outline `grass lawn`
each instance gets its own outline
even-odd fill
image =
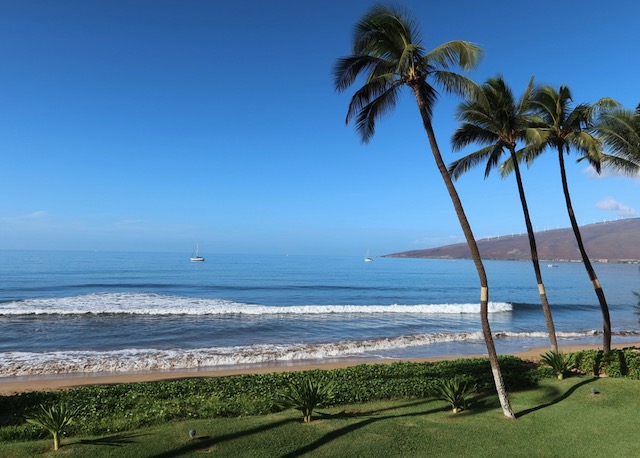
[[[529,457],[640,456],[640,440],[637,435],[640,422],[640,382],[626,379],[583,377],[572,377],[561,381],[546,378],[534,389],[510,394],[513,408],[518,416],[516,422],[503,417],[496,396],[475,399],[470,409],[458,414],[451,414],[444,402],[431,399],[390,401],[351,405],[319,410],[310,424],[303,424],[299,412],[292,410],[272,415],[173,422],[164,425],[111,436],[63,438],[59,452],[52,452],[51,440],[0,444],[0,456],[13,457],[53,456],[66,457],[164,457],[187,456],[248,457],[416,457],[420,456],[453,457],[497,457],[516,456]],[[196,428],[197,438],[189,440],[188,430]]]

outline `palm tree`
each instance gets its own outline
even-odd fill
[[[609,149],[610,153],[619,160],[606,160],[605,165],[612,166],[627,173],[637,173],[637,169],[640,164],[640,103],[634,112],[630,110],[622,108],[610,112],[606,112],[601,115],[595,127],[595,131],[599,138]],[[619,158],[626,162],[620,164]]]
[[[512,92],[501,76],[487,80],[483,85],[482,90],[475,97],[461,103],[458,108],[457,117],[463,123],[455,132],[452,139],[453,150],[459,150],[473,143],[486,144],[483,148],[465,157],[455,161],[448,167],[453,179],[457,179],[464,173],[481,162],[486,161],[485,179],[492,169],[498,165],[505,150],[509,153],[515,174],[529,241],[532,261],[552,350],[558,352],[558,347],[555,329],[542,277],[534,232],[526,199],[518,162],[517,141],[526,140],[527,129],[531,123],[530,97],[533,87],[532,77],[521,99],[516,101]]]
[[[528,147],[527,158],[529,163],[547,148],[556,150],[558,154],[562,184],[566,205],[571,224],[585,268],[591,281],[600,305],[603,318],[603,352],[611,351],[611,329],[609,309],[603,289],[586,251],[572,205],[565,170],[564,154],[574,150],[581,154],[580,160],[587,160],[600,173],[603,156],[601,142],[590,133],[597,114],[617,106],[616,102],[608,98],[601,99],[593,105],[582,103],[571,109],[572,96],[568,87],[562,85],[557,92],[552,86],[543,86],[535,91],[532,97],[533,108],[538,117],[537,126],[534,130],[535,145]]]
[[[458,195],[440,153],[432,125],[432,113],[437,97],[437,92],[432,82],[447,92],[466,94],[475,87],[474,82],[448,69],[455,64],[465,70],[473,68],[479,60],[482,51],[476,45],[462,41],[451,41],[427,52],[418,38],[417,25],[409,16],[398,10],[381,5],[375,5],[356,25],[351,55],[337,60],[334,70],[336,91],[342,92],[351,86],[359,75],[366,74],[366,82],[353,95],[347,111],[346,122],[355,119],[356,129],[365,143],[371,139],[375,131],[375,121],[396,106],[401,88],[406,87],[413,91],[437,166],[450,196],[478,272],[481,287],[480,306],[482,327],[495,384],[504,414],[510,418],[515,418],[506,393],[488,320],[488,300],[489,296],[487,279],[478,248]]]

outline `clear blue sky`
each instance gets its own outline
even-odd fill
[[[348,54],[353,25],[374,2],[325,0],[301,1],[109,0],[10,0],[1,2],[0,37],[0,249],[36,249],[121,250],[190,252],[197,241],[204,256],[219,253],[328,254],[363,256],[368,248],[373,255],[463,242],[458,223],[430,153],[414,100],[407,93],[393,114],[380,121],[372,143],[362,146],[352,126],[345,127],[344,119],[351,92],[337,95],[331,83],[334,60]],[[455,38],[474,42],[485,48],[485,59],[470,76],[479,83],[500,73],[519,95],[533,74],[540,83],[570,86],[577,102],[591,102],[608,95],[630,108],[640,103],[640,63],[637,52],[640,3],[627,1],[519,2],[514,0],[438,2],[401,1],[420,22],[424,44],[428,49]],[[459,191],[477,238],[525,231],[514,180],[495,176],[483,181],[480,168],[458,180]],[[583,165],[570,160],[568,178],[580,224],[633,216],[640,210],[639,181],[621,177],[594,178]],[[534,226],[540,230],[568,226],[555,155],[549,153],[524,174]],[[442,95],[434,112],[434,126],[447,163],[460,156],[450,152],[449,141],[456,124],[453,115],[458,100]]]

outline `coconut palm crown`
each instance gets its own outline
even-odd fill
[[[474,68],[481,58],[482,50],[474,44],[466,41],[450,41],[428,52],[420,42],[416,23],[401,13],[382,5],[376,5],[356,24],[351,56],[338,59],[334,70],[336,90],[343,92],[353,84],[359,75],[367,73],[366,82],[353,96],[349,105],[346,118],[347,123],[355,118],[356,128],[364,142],[368,142],[374,134],[376,120],[396,107],[400,90],[407,85],[419,93],[424,102],[424,108],[430,122],[438,92],[432,82],[445,92],[466,95],[476,87],[473,81],[448,69],[454,65],[466,70]]]
[[[457,117],[462,123],[452,136],[452,145],[456,151],[474,143],[486,145],[477,151],[453,162],[448,168],[454,180],[474,166],[486,161],[485,178],[490,174],[491,170],[501,165],[503,154],[507,152],[515,175],[529,241],[532,262],[552,350],[558,351],[557,339],[551,311],[548,301],[540,267],[536,241],[518,162],[517,142],[526,141],[527,132],[533,122],[530,98],[532,92],[534,79],[532,77],[522,97],[518,101],[502,77],[489,78],[474,96],[459,104]]]
[[[450,70],[454,66],[467,70],[473,68],[481,57],[480,47],[465,41],[450,41],[428,52],[420,41],[416,22],[403,12],[383,5],[376,5],[370,9],[355,26],[351,55],[337,60],[334,70],[334,83],[337,91],[342,92],[351,86],[359,76],[364,75],[364,83],[352,96],[347,112],[346,124],[355,119],[355,126],[363,142],[369,142],[375,132],[375,123],[382,116],[396,107],[401,89],[406,85],[413,91],[436,164],[445,184],[469,247],[480,281],[480,313],[483,333],[499,399],[505,416],[515,418],[506,393],[488,320],[488,286],[486,274],[478,248],[457,192],[440,153],[431,121],[437,94],[436,86],[448,93],[466,95],[474,91],[477,86],[469,79]]]

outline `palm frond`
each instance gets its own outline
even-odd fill
[[[334,87],[338,92],[342,92],[352,85],[360,74],[376,67],[380,65],[381,59],[373,56],[363,55],[358,55],[338,59],[333,69],[334,79]]]
[[[447,69],[451,66],[457,66],[466,71],[471,70],[476,67],[482,58],[483,52],[481,48],[473,43],[459,40],[455,40],[443,44],[433,49],[425,55],[425,59],[432,63],[437,65],[441,69]]]
[[[494,144],[500,141],[499,135],[477,124],[465,123],[460,126],[454,133],[452,137],[451,142],[454,151],[458,151],[463,148],[473,143],[484,144]]]
[[[518,105],[518,112],[522,114],[528,113],[530,109],[531,105],[531,97],[534,87],[534,76],[532,76],[522,96]]]
[[[454,72],[442,70],[435,70],[428,73],[432,78],[445,92],[459,96],[466,97],[473,97],[479,89],[478,85],[471,79]]]
[[[433,108],[437,99],[438,94],[434,87],[429,84],[425,82],[419,86],[419,90],[421,98],[425,102],[424,107],[427,117],[430,122],[432,118]]]
[[[360,135],[362,142],[367,143],[372,138],[375,132],[375,124],[377,120],[387,112],[392,110],[397,104],[399,86],[395,85],[391,86],[387,86],[383,92],[377,95],[377,97],[368,99],[368,103],[359,109],[355,115],[355,121],[356,130]],[[349,113],[353,113],[350,107]]]
[[[494,153],[495,145],[490,145],[455,161],[450,164],[448,168],[449,173],[454,180],[457,180],[462,175],[479,164],[485,161]]]
[[[640,164],[634,160],[629,160],[623,157],[614,155],[603,154],[600,161],[601,166],[606,169],[632,177],[638,177],[640,170]]]
[[[612,154],[622,157],[633,162],[640,163],[640,105],[636,112],[625,109],[618,109],[612,112],[605,113],[600,116],[594,128],[595,133],[608,148]]]

